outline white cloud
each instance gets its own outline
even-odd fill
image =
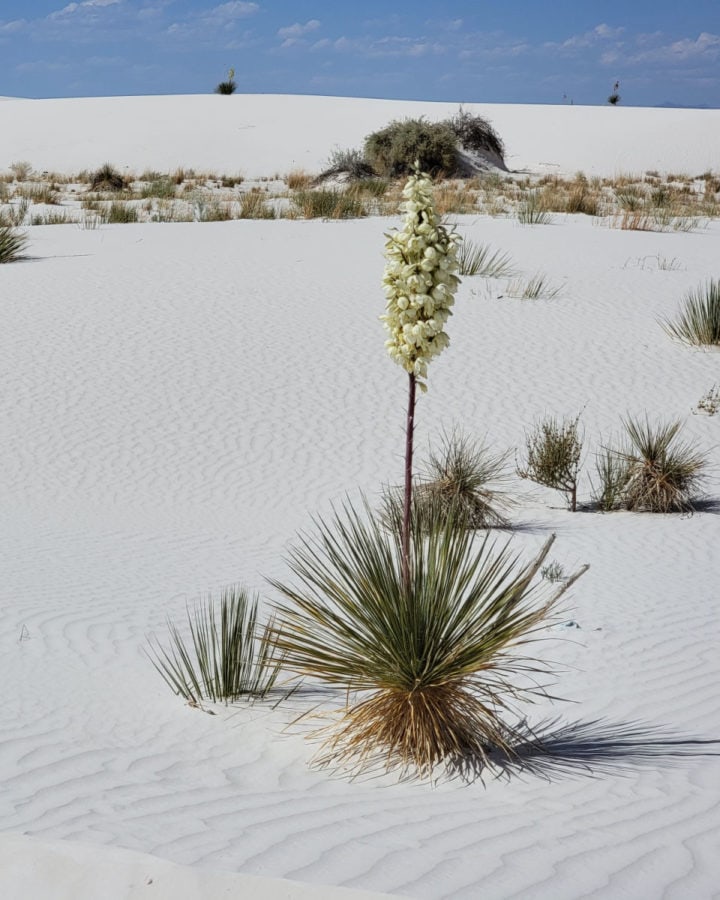
[[[319,20],[312,19],[304,24],[296,23],[290,26],[280,28],[277,33],[280,38],[297,38],[302,36],[319,28],[321,24]]]
[[[259,5],[254,2],[244,2],[244,0],[230,0],[211,9],[200,17],[205,21],[210,21],[218,23],[229,23],[237,19],[252,15],[259,10]]]

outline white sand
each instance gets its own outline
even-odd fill
[[[165,615],[179,621],[188,600],[239,581],[273,599],[262,576],[285,577],[283,555],[295,532],[350,489],[376,496],[382,483],[400,480],[405,380],[383,350],[381,273],[384,219],[333,223],[293,221],[32,228],[29,262],[1,267],[0,614],[0,896],[5,900],[256,897],[331,897],[336,886],[430,899],[716,898],[720,881],[720,670],[718,605],[720,516],[710,509],[690,517],[565,512],[559,495],[521,483],[514,548],[528,554],[556,530],[554,557],[568,570],[588,561],[592,567],[573,592],[566,621],[541,649],[563,669],[554,692],[574,702],[528,708],[531,725],[545,722],[555,758],[487,783],[396,784],[391,777],[350,783],[307,767],[313,749],[288,722],[311,701],[298,695],[287,705],[198,712],[171,695],[142,653],[147,634],[165,635]],[[668,340],[656,318],[674,313],[686,289],[717,276],[718,223],[688,234],[621,232],[572,216],[535,228],[478,216],[459,219],[461,232],[509,252],[526,275],[541,270],[564,292],[551,302],[498,299],[505,285],[465,279],[449,327],[452,347],[430,368],[430,390],[417,409],[419,447],[456,423],[500,449],[522,446],[524,431],[541,415],[583,413],[590,473],[594,452],[628,413],[682,419],[718,473],[720,418],[690,414],[700,397],[720,379],[719,353],[689,350]],[[319,162],[326,148],[410,108],[411,104],[268,97],[18,101],[0,108],[1,155],[40,167],[78,169],[107,158],[133,167],[190,165],[269,174]],[[523,131],[530,108],[495,107],[492,117],[514,154],[529,165],[550,162],[569,169],[705,169],[719,119],[712,111],[549,109],[549,113],[583,116],[598,132],[621,117],[635,129],[613,152],[552,129]],[[301,105],[321,109],[325,134],[285,127]],[[294,880],[310,888],[264,883],[262,890],[244,876]],[[198,114],[184,118],[187,144],[175,132],[184,103]],[[224,142],[231,121],[239,144],[232,154]],[[264,128],[242,131],[237,121],[258,122],[265,109]],[[657,270],[656,258],[678,260],[676,271]],[[246,103],[254,112],[234,120],[227,112]],[[155,891],[137,887],[144,877],[157,878]],[[194,867],[183,875],[166,862]]]

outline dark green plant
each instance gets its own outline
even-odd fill
[[[170,646],[166,649],[156,641],[149,644],[149,655],[154,666],[172,690],[194,705],[200,704],[201,700],[230,702],[243,698],[265,698],[275,685],[282,661],[275,644],[273,620],[260,629],[258,622],[258,596],[250,598],[245,590],[235,587],[224,591],[218,603],[210,598],[187,612],[189,639],[185,638],[176,626],[169,620]]]
[[[652,426],[647,419],[643,422],[629,418],[624,424],[629,443],[627,449],[617,453],[627,466],[627,480],[623,489],[624,503],[626,509],[655,512],[687,512],[693,510],[693,496],[703,479],[707,460],[693,445],[679,440],[678,436],[682,426],[679,421],[661,425]]]
[[[90,189],[96,191],[119,191],[125,188],[126,182],[122,175],[109,163],[105,163],[101,168],[91,175],[90,182]]]
[[[684,300],[684,304],[678,319],[673,322],[665,319],[661,324],[670,336],[690,345],[720,345],[720,281],[711,280],[696,290],[689,291]]]
[[[457,167],[457,140],[453,131],[446,123],[431,123],[421,118],[394,121],[383,129],[372,133],[365,139],[364,156],[378,174],[389,177],[396,177],[413,173],[417,162],[421,170],[433,175],[443,174],[452,175]]]
[[[14,226],[0,223],[0,264],[15,262],[23,258],[23,253],[27,244],[27,237],[24,233],[17,231]]]
[[[570,511],[575,511],[577,507],[577,486],[583,443],[583,438],[579,431],[579,414],[576,418],[559,420],[552,418],[547,418],[538,424],[530,434],[526,435],[526,462],[518,468],[518,473],[521,477],[560,491],[566,495]]]
[[[544,693],[536,678],[550,670],[547,664],[524,655],[524,649],[545,626],[561,595],[583,570],[548,595],[532,584],[555,538],[550,538],[533,562],[523,564],[505,547],[499,550],[486,538],[478,547],[472,533],[446,517],[427,533],[412,531],[410,581],[405,578],[401,536],[387,530],[369,512],[365,517],[349,506],[328,523],[320,521],[318,538],[304,537],[290,555],[290,565],[296,584],[272,583],[284,597],[278,608],[277,642],[290,669],[347,691],[351,699],[328,730],[318,761],[319,765],[348,766],[357,770],[398,767],[409,775],[429,776],[440,764],[465,771],[484,767],[493,748],[511,755],[519,736],[516,726],[508,721],[516,702]]]
[[[215,93],[222,95],[230,95],[234,93],[237,86],[234,78],[235,72],[233,68],[229,68],[228,75],[226,80],[219,83],[215,89]]]

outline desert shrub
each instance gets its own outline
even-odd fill
[[[350,507],[327,523],[320,520],[318,537],[303,537],[288,560],[296,583],[272,582],[283,598],[278,607],[277,641],[290,669],[345,690],[349,699],[328,731],[317,764],[364,769],[397,767],[409,775],[428,776],[442,764],[455,774],[475,772],[488,763],[488,755],[494,747],[510,755],[519,737],[515,724],[506,720],[516,701],[543,692],[535,680],[517,676],[548,671],[546,664],[527,658],[527,644],[545,624],[572,578],[553,591],[534,580],[552,545],[552,537],[533,561],[523,565],[505,548],[498,551],[488,538],[476,546],[473,533],[445,519],[426,534],[414,530],[410,546],[410,581],[405,580],[401,539],[396,532],[387,532],[375,516],[362,515]],[[515,656],[512,650],[523,644],[523,657]]]
[[[123,202],[113,202],[107,211],[107,222],[111,224],[121,224],[134,223],[138,221],[138,210],[136,206],[130,205]]]
[[[225,95],[230,95],[234,93],[237,86],[234,77],[235,73],[233,68],[229,68],[226,80],[222,81],[216,86],[215,91],[216,94]]]
[[[690,511],[693,507],[693,494],[703,479],[703,471],[706,466],[705,458],[690,444],[681,442],[678,437],[682,425],[679,421],[653,427],[647,419],[643,422],[629,418],[624,424],[629,444],[627,449],[617,454],[627,468],[627,479],[623,489],[624,504],[627,509],[655,512]]]
[[[431,451],[420,479],[413,488],[412,513],[414,527],[427,532],[438,519],[453,518],[457,523],[471,529],[509,527],[505,512],[512,504],[503,489],[508,477],[506,467],[508,455],[495,453],[481,443],[473,440],[458,430],[444,436],[439,451]],[[403,491],[396,489],[385,492],[382,516],[385,526],[399,532],[403,513]]]
[[[455,171],[457,164],[457,141],[453,131],[446,123],[430,123],[421,118],[394,121],[383,129],[372,133],[365,139],[364,156],[375,171],[381,175],[389,177],[396,177],[411,173],[417,161],[420,169],[434,175],[441,173],[448,175]]]
[[[373,167],[369,164],[361,150],[355,149],[343,149],[337,148],[329,154],[326,168],[323,172],[323,176],[345,173],[353,179],[361,179],[372,178],[375,174]]]
[[[175,183],[169,178],[159,178],[152,181],[142,189],[141,196],[144,199],[150,198],[167,199],[171,199],[175,197],[176,189]]]
[[[173,691],[195,705],[203,700],[228,702],[244,698],[265,698],[276,684],[281,662],[273,635],[274,623],[271,619],[262,629],[258,623],[258,597],[249,597],[245,590],[234,587],[224,591],[218,603],[211,598],[187,610],[188,640],[169,619],[170,645],[168,650],[156,641],[149,642],[148,654],[156,669]]]
[[[464,111],[461,107],[458,113],[445,123],[452,130],[463,149],[482,154],[487,153],[498,158],[503,163],[505,148],[502,140],[489,122],[480,116]]]
[[[241,198],[240,205],[239,218],[244,219],[274,219],[276,216],[275,210],[271,207],[267,206],[263,194],[257,190],[252,190],[243,194]]]
[[[17,231],[15,227],[9,224],[0,224],[0,264],[15,262],[23,258],[23,252],[27,244],[27,235]]]
[[[365,216],[367,212],[365,205],[357,196],[348,191],[332,189],[328,190],[308,190],[298,191],[292,198],[292,203],[305,218],[326,218],[330,219],[353,218]]]
[[[577,505],[577,485],[583,446],[583,438],[579,431],[579,415],[574,418],[559,420],[552,418],[547,418],[542,421],[526,436],[525,461],[518,469],[518,473],[521,477],[560,491],[566,495],[569,509],[575,512]]]
[[[571,214],[584,214],[594,216],[598,215],[599,209],[599,203],[597,195],[589,188],[586,182],[576,182],[571,188],[564,205],[564,211]]]
[[[303,170],[293,170],[287,174],[285,180],[287,185],[290,190],[306,189],[311,185],[313,180],[312,176]]]
[[[32,175],[32,165],[27,161],[23,160],[11,163],[10,170],[18,182],[25,181]]]
[[[90,176],[90,184],[91,190],[108,191],[119,191],[124,189],[126,185],[125,180],[110,163],[106,163]]]
[[[670,336],[690,345],[720,345],[720,280],[716,281],[712,279],[706,284],[687,293],[678,319],[674,321],[664,320],[662,324],[665,330]]]

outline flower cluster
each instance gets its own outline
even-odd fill
[[[443,329],[451,311],[458,282],[456,252],[459,239],[442,225],[433,205],[432,184],[428,175],[418,171],[409,178],[403,192],[404,201],[400,210],[405,213],[404,228],[386,236],[386,264],[383,283],[387,299],[386,312],[381,318],[390,336],[385,344],[390,356],[407,371],[419,379],[427,377],[427,364],[448,346],[449,338]],[[417,381],[423,391],[427,388],[422,382]]]

